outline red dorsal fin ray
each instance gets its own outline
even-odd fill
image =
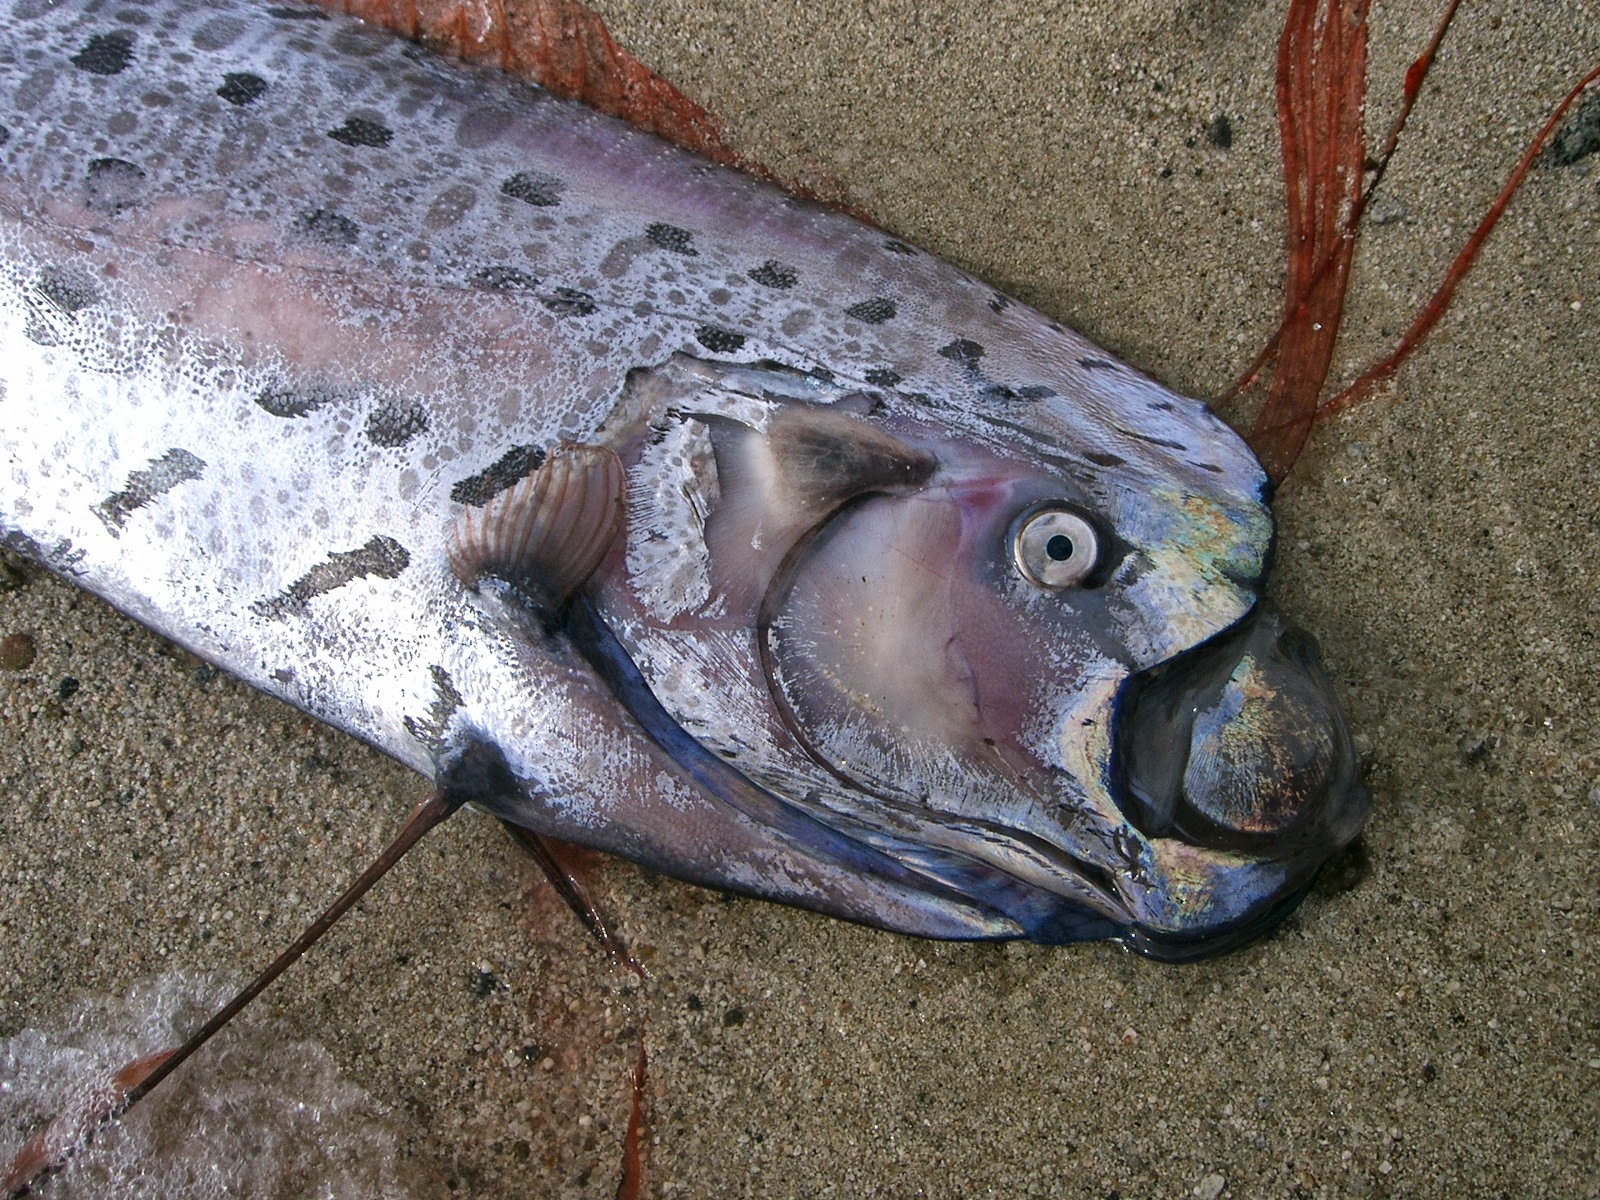
[[[617,44],[598,15],[574,0],[318,0],[323,6],[347,13],[466,60],[490,63],[563,97],[574,99],[726,166],[747,166],[725,141],[720,121]]]

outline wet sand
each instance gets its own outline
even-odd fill
[[[895,937],[606,865],[593,876],[600,902],[653,975],[644,993],[604,959],[496,828],[470,816],[441,831],[272,995],[255,1026],[268,1056],[298,1054],[278,1037],[322,1043],[343,1076],[390,1110],[417,1194],[499,1197],[613,1195],[637,1025],[647,1017],[653,1103],[650,1194],[669,1196],[1600,1196],[1600,990],[1595,869],[1600,802],[1600,156],[1573,167],[1536,169],[1439,331],[1385,396],[1322,428],[1280,498],[1276,603],[1317,633],[1358,732],[1373,803],[1364,872],[1347,863],[1272,940],[1218,961],[1170,969],[1106,947],[950,946]],[[642,0],[601,5],[619,40],[729,122],[738,145],[772,168],[842,194],[891,230],[1034,304],[1182,391],[1216,396],[1269,333],[1277,312],[1283,232],[1271,74],[1281,7],[1217,0],[976,7],[916,3],[780,5]],[[30,633],[40,652],[27,671],[0,674],[0,1038],[49,1021],[83,991],[117,996],[164,970],[243,972],[271,955],[389,834],[423,785],[374,753],[222,678],[89,598],[36,573],[0,598],[0,634]],[[1600,28],[1587,4],[1464,5],[1364,235],[1339,362],[1346,375],[1393,344],[1557,96],[1600,55]],[[1371,129],[1385,129],[1405,64],[1428,37],[1435,4],[1375,10]]]

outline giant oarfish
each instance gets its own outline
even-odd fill
[[[525,828],[628,856],[684,878],[929,937],[1064,940],[1107,937],[1173,959],[1227,946],[1271,928],[1366,816],[1348,733],[1311,641],[1258,602],[1273,535],[1261,469],[1226,425],[1058,324],[895,237],[500,75],[433,61],[415,46],[316,10],[187,0],[148,5],[11,1],[0,49],[0,522],[6,541],[241,678],[437,777],[482,746],[504,765],[478,804]]]

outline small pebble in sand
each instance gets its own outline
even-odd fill
[[[13,633],[0,640],[0,669],[11,671],[21,671],[27,669],[35,660],[37,651],[35,642],[31,636],[25,633]]]

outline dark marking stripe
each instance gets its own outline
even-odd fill
[[[322,245],[347,247],[354,245],[359,236],[359,227],[354,221],[331,209],[317,208],[304,213],[295,219],[291,228],[294,235],[304,240]]]
[[[562,180],[548,173],[535,171],[531,172],[519,172],[506,179],[501,186],[502,194],[536,207],[553,207],[559,205],[564,184]]]
[[[390,448],[402,446],[429,427],[428,413],[416,402],[386,402],[379,405],[370,415],[365,426],[366,435],[375,445]]]
[[[258,602],[252,609],[260,615],[280,619],[305,612],[310,601],[355,580],[370,576],[386,579],[394,579],[409,565],[410,555],[395,539],[382,535],[376,535],[357,550],[330,553],[327,561],[311,568],[278,596]]]
[[[521,445],[511,449],[484,471],[460,480],[452,487],[450,495],[454,502],[470,507],[481,506],[501,492],[513,486],[542,465],[546,457],[544,451],[532,445]]]
[[[700,325],[695,332],[696,340],[707,349],[715,353],[732,353],[742,348],[746,339],[740,334],[709,325]]]
[[[983,389],[981,394],[992,399],[1011,401],[1038,401],[1056,397],[1057,391],[1045,385],[1027,385],[1016,387],[1000,384],[990,384]]]
[[[36,286],[39,294],[57,310],[67,314],[74,314],[95,304],[100,297],[92,279],[84,273],[75,269],[49,266],[41,269]]]
[[[779,290],[786,290],[792,288],[798,283],[799,275],[795,268],[771,259],[750,271],[750,279],[763,286]]]
[[[184,449],[172,448],[150,462],[146,468],[132,472],[127,478],[123,488],[96,505],[93,510],[115,537],[119,535],[128,518],[134,511],[186,481],[199,478],[207,465],[202,460]]]
[[[895,299],[888,297],[875,297],[849,306],[844,310],[847,315],[868,324],[880,324],[893,318],[897,313],[897,305]]]
[[[1189,448],[1182,443],[1120,427],[1112,426],[1116,432],[1130,438],[1163,448],[1181,452],[1187,452]]]
[[[266,80],[258,75],[248,72],[231,72],[223,74],[223,82],[216,90],[216,94],[225,101],[237,107],[247,106],[264,94],[268,86]]]
[[[540,297],[541,303],[548,309],[560,316],[587,316],[597,312],[597,304],[591,295],[579,289],[567,287],[557,287],[550,294]]]
[[[73,65],[86,72],[106,76],[118,74],[132,62],[134,34],[125,30],[91,36],[81,50],[69,58]]]
[[[318,385],[300,387],[288,386],[265,389],[254,398],[255,404],[273,416],[286,419],[302,417],[324,406],[349,397],[338,390]]]
[[[327,132],[328,137],[343,144],[354,147],[383,147],[389,144],[393,136],[392,131],[377,121],[357,116],[350,116],[339,126]]]
[[[985,353],[982,345],[972,340],[963,338],[954,340],[936,351],[939,355],[956,362],[969,369],[976,370],[980,360]]]
[[[696,256],[698,252],[693,243],[693,232],[661,221],[647,226],[646,236],[650,242],[661,248],[688,256]]]
[[[408,716],[403,720],[407,731],[437,757],[444,749],[444,732],[455,711],[461,707],[463,700],[448,672],[442,666],[434,665],[430,669],[435,689],[435,696],[426,713],[420,716]]]

